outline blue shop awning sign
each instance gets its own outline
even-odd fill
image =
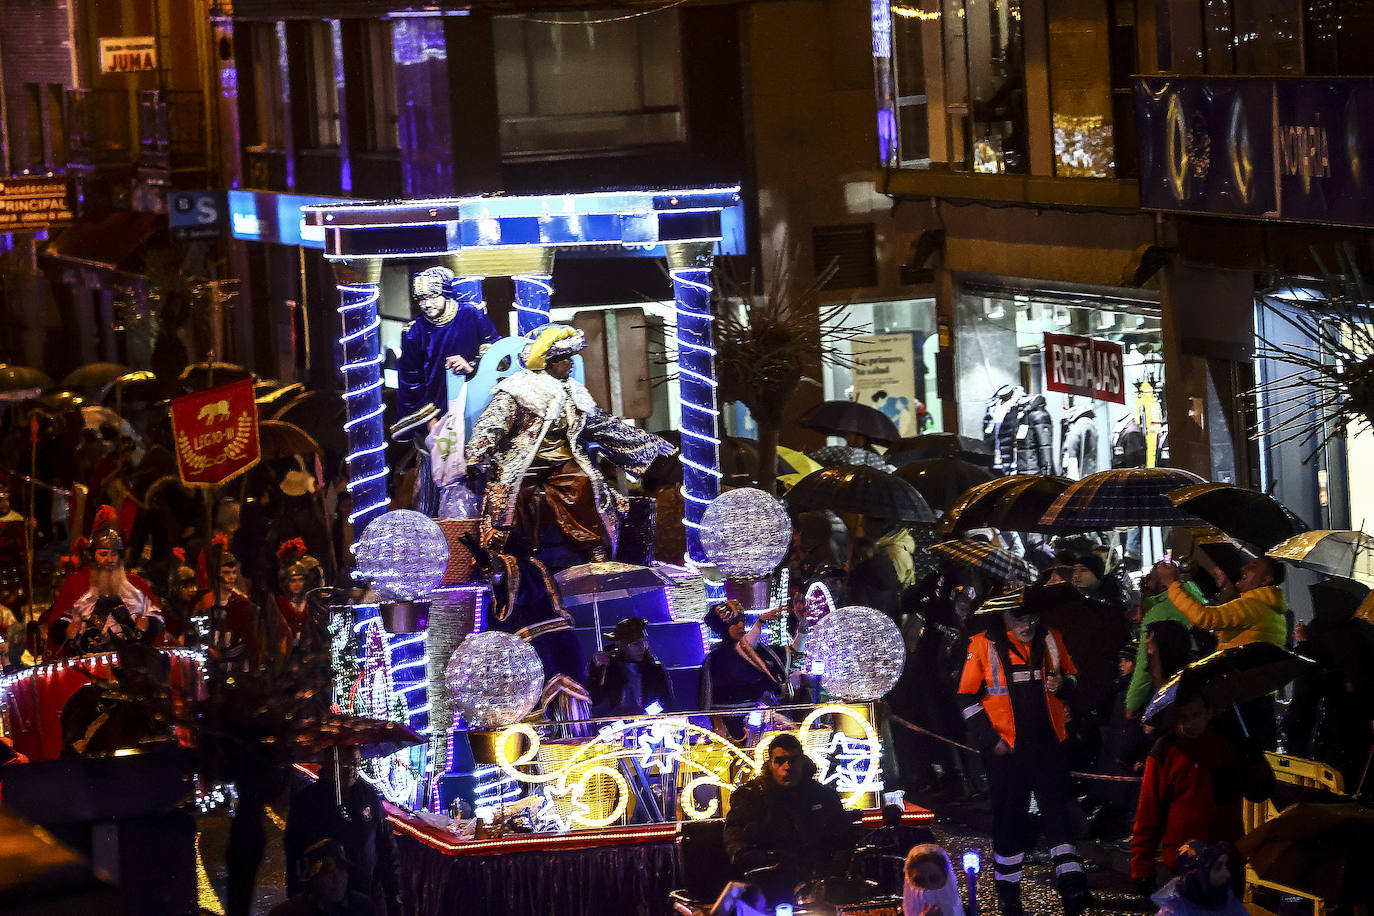
[[[1139,140],[1141,204],[1145,209],[1364,226],[1374,225],[1374,163],[1365,153],[1374,154],[1374,79],[1287,79],[1224,77],[1141,77],[1134,80],[1135,114]]]

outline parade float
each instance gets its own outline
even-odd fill
[[[870,827],[880,824],[883,745],[870,703],[889,690],[902,670],[903,644],[895,625],[871,609],[819,607],[805,646],[775,620],[768,640],[786,659],[789,688],[774,702],[730,709],[735,729],[722,727],[720,708],[696,710],[701,667],[715,638],[703,623],[708,607],[728,594],[757,616],[786,602],[778,571],[793,534],[787,514],[773,496],[753,489],[722,494],[709,274],[724,211],[739,201],[734,187],[333,205],[303,208],[304,229],[322,234],[338,287],[349,475],[359,583],[367,587],[365,600],[335,613],[339,701],[347,710],[402,719],[428,742],[364,764],[389,801],[406,851],[404,871],[434,905],[476,905],[485,912],[615,911],[606,899],[664,900],[677,875],[679,824],[721,818],[734,788],[760,773],[767,740],[780,731],[797,733],[819,774]],[[665,257],[673,286],[686,550],[683,567],[653,561],[653,512],[638,511],[612,490],[578,444],[590,441],[599,459],[637,476],[671,448],[584,400],[579,336],[570,329],[549,329],[554,257],[561,248],[634,248]],[[428,512],[388,511],[388,431],[383,418],[379,303],[384,262],[410,263],[422,314],[403,339],[400,418],[391,436],[429,432],[421,464],[437,485]],[[643,714],[596,718],[589,715],[588,661],[600,657],[606,632],[630,618],[638,618],[677,702],[649,704]],[[566,551],[596,519],[540,525],[514,509],[524,481],[555,486],[540,456],[561,431],[563,469],[584,474],[603,525],[598,550]],[[466,309],[482,309],[482,281],[495,275],[513,278],[517,335],[497,340],[438,340]],[[457,481],[433,431],[457,437],[478,468]],[[481,345],[472,372],[442,372],[445,388],[435,392],[432,370]],[[546,400],[559,371],[571,376],[554,407]],[[904,823],[928,821],[929,812],[906,806]],[[566,900],[570,885],[588,902]],[[468,334],[484,334],[475,317]]]

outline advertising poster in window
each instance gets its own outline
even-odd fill
[[[875,407],[893,420],[902,436],[917,436],[922,406],[916,394],[916,363],[913,333],[893,333],[858,337],[852,340],[853,376],[853,398],[859,403]]]

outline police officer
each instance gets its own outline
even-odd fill
[[[1031,793],[1035,795],[1067,916],[1079,916],[1090,902],[1081,861],[1074,846],[1069,813],[1073,800],[1067,762],[1061,743],[1065,740],[1065,707],[1059,695],[1077,672],[1058,632],[1039,623],[1039,610],[1044,601],[1042,586],[1029,586],[985,603],[986,630],[971,637],[958,692],[971,741],[981,749],[991,792],[996,887],[1004,916],[1024,914],[1020,894],[1022,863],[1033,836],[1029,813]]]

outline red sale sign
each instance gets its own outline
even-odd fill
[[[186,485],[211,486],[221,484],[254,466],[260,457],[257,407],[251,378],[175,398],[171,402],[170,414],[180,477]]]
[[[1123,370],[1123,347],[1117,343],[1072,335],[1044,333],[1046,385],[1047,390],[1125,404],[1125,388]]]

